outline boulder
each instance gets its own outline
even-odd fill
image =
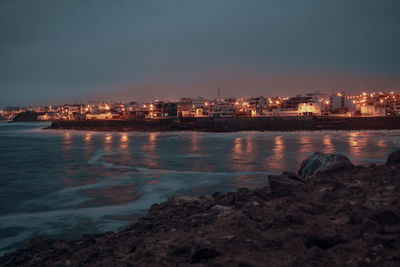
[[[398,149],[390,153],[387,159],[386,164],[387,165],[393,165],[400,164],[400,149]]]
[[[298,172],[298,175],[303,178],[308,177],[313,177],[319,174],[324,174],[334,172],[340,170],[348,170],[353,168],[353,165],[349,159],[345,156],[341,154],[326,154],[317,152],[312,155],[302,162],[301,166]]]

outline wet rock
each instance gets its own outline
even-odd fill
[[[308,177],[313,177],[317,175],[330,173],[341,170],[348,170],[353,168],[353,166],[349,159],[345,156],[341,154],[326,154],[317,152],[312,155],[302,162],[301,166],[298,172],[298,175],[303,178]]]
[[[390,153],[387,159],[386,164],[387,165],[395,165],[400,164],[400,149],[398,149]]]

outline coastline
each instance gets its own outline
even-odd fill
[[[386,165],[355,166],[341,156],[334,156],[336,168],[320,166],[312,174],[308,166],[314,166],[319,157],[324,157],[321,161],[332,156],[320,154],[315,154],[303,162],[298,174],[286,172],[268,177],[269,186],[253,190],[243,188],[227,194],[217,193],[196,197],[175,196],[162,203],[152,205],[146,216],[119,232],[85,236],[76,240],[45,240],[37,237],[29,240],[16,252],[9,253],[0,258],[0,266],[56,265],[61,266],[109,266],[113,264],[117,266],[191,266],[251,266],[275,266],[366,265],[394,266],[400,263],[398,252],[400,248],[400,150],[391,154]]]
[[[120,132],[131,131],[192,131],[215,132],[254,131],[306,131],[329,130],[389,130],[400,129],[400,117],[348,117],[344,118],[338,117],[232,117],[230,118],[183,118],[179,119],[173,118],[147,120],[143,119],[109,120],[61,120],[53,121],[51,125],[47,129],[79,130],[102,131],[116,131]]]

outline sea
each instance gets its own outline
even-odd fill
[[[43,130],[50,123],[10,123],[2,121],[0,125],[0,256],[17,248],[26,240],[34,236],[69,239],[78,238],[83,235],[119,230],[145,214],[152,204],[162,202],[174,195],[198,195],[232,191],[242,187],[253,188],[266,186],[268,174],[279,173],[286,170],[297,171],[302,161],[316,151],[327,153],[342,153],[349,157],[354,164],[383,164],[390,151],[400,148],[400,131],[337,131],[249,132],[216,133],[196,132],[103,132],[60,130]]]

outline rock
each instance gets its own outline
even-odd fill
[[[200,248],[196,250],[192,256],[192,263],[198,263],[212,259],[222,254],[213,248],[209,248],[205,247],[207,248]]]
[[[192,250],[191,246],[187,245],[181,245],[177,246],[173,246],[169,248],[168,252],[168,256],[171,258],[181,258],[186,259],[184,258],[189,258],[192,252]]]
[[[32,111],[27,111],[20,113],[14,117],[13,122],[28,122],[37,121],[37,117],[38,115],[42,115],[44,113],[39,113]]]
[[[398,149],[390,153],[387,159],[386,164],[387,165],[393,165],[400,164],[400,149]]]
[[[268,178],[269,187],[270,187],[272,193],[279,196],[283,196],[290,195],[295,191],[303,190],[305,189],[305,185],[304,183],[299,181],[300,180],[291,179],[290,177],[283,175],[269,175]]]
[[[222,237],[224,239],[229,241],[234,239],[236,237],[232,234],[228,234],[230,235],[226,235]]]
[[[375,214],[374,219],[381,224],[390,224],[399,225],[400,223],[400,217],[392,211],[390,210],[384,210]]]
[[[302,162],[301,166],[298,172],[298,175],[303,178],[308,177],[313,177],[319,174],[325,174],[340,170],[348,170],[353,168],[351,161],[345,156],[341,154],[326,154],[317,152],[312,155]]]
[[[316,233],[306,237],[305,244],[307,247],[312,248],[310,247],[316,246],[323,250],[329,249],[331,247],[339,243],[340,243],[340,241],[337,237],[336,235],[323,233]]]

